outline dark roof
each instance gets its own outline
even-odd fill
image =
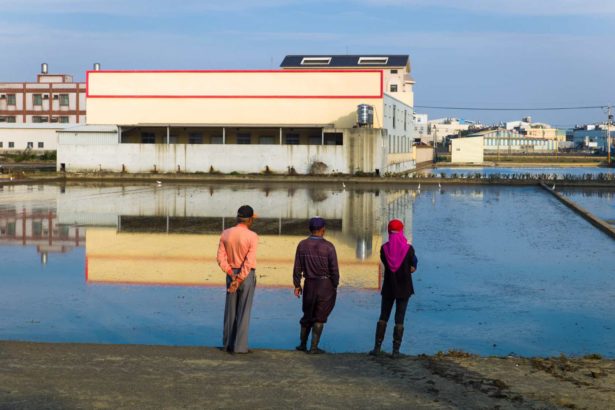
[[[287,55],[279,66],[282,67],[293,67],[297,68],[316,67],[359,67],[363,68],[370,67],[405,67],[409,61],[409,55],[331,55],[324,54],[320,55]],[[330,63],[318,63],[302,64],[303,58],[320,58],[325,59],[330,58]],[[377,58],[387,59],[386,63],[376,63],[372,64],[366,63],[358,64],[362,58],[372,59]]]

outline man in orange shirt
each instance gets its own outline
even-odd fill
[[[249,353],[248,346],[248,334],[250,317],[256,282],[255,272],[256,264],[256,253],[258,242],[258,237],[256,233],[250,230],[256,216],[251,206],[244,205],[237,210],[237,225],[222,232],[217,253],[217,261],[220,267],[226,274],[227,289],[224,320],[223,344],[226,351],[233,353]]]

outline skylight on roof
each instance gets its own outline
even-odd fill
[[[301,62],[301,65],[329,65],[331,61],[331,57],[304,57]]]
[[[358,61],[359,66],[360,65],[386,65],[388,62],[388,57],[360,57]]]

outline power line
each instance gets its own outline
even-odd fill
[[[521,108],[517,107],[505,108],[469,107],[438,106],[415,105],[415,108],[432,109],[458,110],[475,111],[547,111],[570,110],[602,109],[608,107],[608,105],[592,106],[561,107],[533,107]]]

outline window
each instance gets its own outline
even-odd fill
[[[318,135],[314,134],[315,135],[310,135],[308,138],[308,144],[311,145],[321,145],[322,141],[322,135]]]
[[[390,87],[390,92],[397,92],[398,90],[398,85],[396,84],[391,84]]]
[[[41,106],[42,104],[42,94],[34,94],[32,95],[33,101],[33,105],[36,106]]]
[[[329,133],[326,132],[324,133],[325,145],[343,145],[343,133]]]
[[[331,61],[331,57],[304,57],[301,62],[300,64],[303,65],[329,65]]]
[[[27,142],[27,147],[28,149],[32,149],[34,145],[33,142]]]
[[[203,137],[201,133],[191,133],[189,134],[188,143],[191,144],[202,144],[203,142]]]
[[[14,94],[8,94],[7,97],[7,105],[10,106],[15,106],[16,104],[16,95]]]
[[[3,148],[3,143],[4,142],[0,141],[0,148]]]
[[[221,135],[211,136],[211,144],[223,144],[223,137]]]
[[[40,149],[44,148],[44,142],[38,142],[38,148]]]
[[[61,123],[69,123],[69,117],[67,116],[60,116],[59,121]]]
[[[16,117],[14,116],[8,116],[7,118],[7,122],[10,123],[16,123]]]
[[[59,105],[62,106],[69,106],[69,95],[67,94],[60,94],[59,97]]]
[[[290,145],[299,145],[300,140],[299,135],[300,134],[294,133],[287,133],[285,136],[285,144]]]
[[[259,144],[265,145],[268,144],[274,144],[274,137],[272,136],[259,136]]]
[[[238,133],[237,136],[237,144],[240,144],[247,145],[251,144],[251,135],[248,133]]]
[[[393,105],[393,114],[392,119],[393,129],[395,129],[396,123],[396,105]]]
[[[404,112],[404,131],[408,130],[407,129],[407,117],[408,119],[407,109],[405,109]]]
[[[360,65],[386,65],[388,62],[388,57],[360,57],[358,61],[359,66]]]
[[[394,69],[390,70],[390,73],[393,74],[397,74],[398,72],[398,70],[397,69]]]
[[[141,143],[144,144],[155,144],[156,140],[155,134],[153,133],[148,132],[144,132],[142,133],[141,134]]]
[[[32,118],[32,122],[35,123],[44,123],[48,122],[48,117],[44,116],[33,116]]]
[[[8,142],[8,147],[10,148],[14,148],[14,142]]]

